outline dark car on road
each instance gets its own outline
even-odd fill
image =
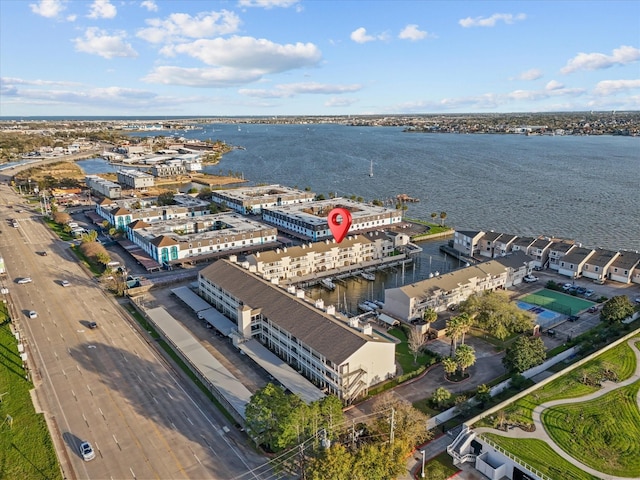
[[[580,317],[577,315],[570,315],[568,318],[568,319],[570,322],[574,322],[578,320],[579,320]]]

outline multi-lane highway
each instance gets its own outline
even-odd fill
[[[27,345],[32,378],[36,387],[35,401],[47,417],[66,478],[124,479],[129,478],[196,479],[269,478],[271,474],[261,469],[261,476],[254,470],[267,461],[251,448],[247,439],[213,407],[203,395],[182,379],[150,345],[148,339],[138,330],[115,300],[105,293],[80,264],[67,243],[57,239],[41,221],[36,208],[27,206],[26,201],[3,183],[0,187],[0,254],[4,259],[9,274],[1,281],[9,290],[8,296],[16,323]],[[80,441],[91,441],[97,457],[86,463],[78,452]],[[32,277],[32,283],[18,284],[17,278]],[[11,218],[17,219],[18,228],[11,227]],[[37,311],[37,318],[28,318],[31,310]],[[92,329],[88,326],[93,320],[99,327]],[[62,280],[70,281],[68,287],[62,287]],[[47,256],[36,253],[47,251]]]

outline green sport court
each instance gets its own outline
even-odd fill
[[[550,310],[568,315],[573,315],[594,305],[594,302],[589,301],[582,298],[563,293],[558,291],[547,289],[543,289],[525,296],[519,299],[525,302],[543,307]]]

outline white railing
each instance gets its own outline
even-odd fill
[[[509,452],[494,442],[490,440],[484,435],[479,435],[483,442],[485,442],[492,447],[513,461],[517,464],[525,468],[540,478],[540,480],[554,480],[550,477],[549,477],[541,472],[520,459],[520,458]]]

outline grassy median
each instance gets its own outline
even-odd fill
[[[11,330],[5,304],[0,304],[0,393],[2,399],[0,406],[0,478],[13,479],[63,479],[51,438],[43,415],[35,413],[29,391],[34,387],[27,379],[17,347],[17,341]]]

